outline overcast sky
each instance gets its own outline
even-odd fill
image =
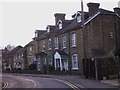
[[[66,19],[71,19],[71,16],[79,10],[81,10],[80,7],[80,0],[59,0],[61,1],[53,0],[2,0],[2,2],[0,4],[0,25],[0,48],[5,46],[9,44],[17,46],[17,45],[21,45],[23,46],[30,42],[34,36],[34,33],[36,29],[41,29],[41,30],[45,29],[47,25],[54,25],[55,17],[54,19],[54,14],[59,12],[60,13],[66,13]],[[120,0],[83,0],[84,2],[84,10],[88,12],[87,8],[88,9],[86,4],[89,2],[99,2],[100,4],[100,8],[108,9],[109,10],[113,11],[114,6],[115,7],[118,7],[118,1]],[[2,18],[2,22],[1,20]]]

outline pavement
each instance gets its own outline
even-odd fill
[[[114,89],[119,87],[116,85],[118,85],[116,80],[110,80],[108,81],[109,80],[104,81],[106,80],[102,81],[98,80],[88,79],[82,78],[82,77],[78,75],[73,75],[75,76],[71,75],[72,76],[68,75],[53,75],[49,76],[51,75],[46,76],[48,75],[43,75],[43,77],[50,77],[64,80],[72,83],[81,88],[115,88],[113,89],[116,90]],[[108,82],[110,83],[107,83]]]
[[[101,80],[102,83],[105,83],[118,87],[120,84],[118,80],[119,79],[113,79],[109,80]]]
[[[106,90],[112,90],[110,89],[115,90],[119,90],[118,85],[119,87],[118,80],[117,79],[111,80],[103,80],[99,81],[101,80],[87,79],[80,77],[82,76],[76,75],[50,75],[36,74],[20,74],[23,75],[29,75],[33,77],[38,77],[53,78],[62,80],[67,81],[77,86],[77,87],[84,88],[90,88],[88,89],[92,88],[97,89],[101,88],[103,90],[103,89]]]

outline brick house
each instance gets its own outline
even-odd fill
[[[16,69],[20,68],[18,69],[28,69],[28,64],[27,55],[27,51],[26,47],[23,47],[15,53],[14,58],[14,68]]]
[[[10,69],[10,70],[14,69],[14,59],[16,52],[20,50],[20,49],[23,47],[19,45],[19,46],[16,47],[4,55],[6,55],[6,69]]]
[[[34,45],[35,47],[34,41],[30,41],[25,47],[26,48],[27,58],[27,64],[26,64],[29,69],[35,69],[36,71],[36,63],[35,50]]]
[[[35,52],[34,47],[34,43],[35,42],[31,41],[30,42],[20,49],[21,50],[16,51],[16,53],[14,55],[14,68],[16,69],[20,68],[18,69],[33,69],[31,68],[32,66],[30,65],[36,64]]]
[[[70,75],[71,74],[82,74],[92,77],[97,77],[98,73],[96,72],[98,71],[96,65],[98,65],[98,61],[103,60],[115,60],[115,53],[120,47],[120,40],[119,42],[120,36],[120,30],[119,32],[120,26],[120,8],[114,8],[114,12],[99,8],[99,3],[89,3],[87,4],[89,11],[90,12],[84,12],[84,14],[85,24],[84,22],[86,33],[86,41],[85,39],[86,45],[86,52],[87,58],[86,62],[84,59],[83,44],[84,39],[83,38],[82,21],[81,17],[82,13],[83,12],[79,11],[76,14],[72,15],[73,19],[71,20],[65,20],[65,14],[61,13],[58,13],[54,14],[55,18],[55,26],[48,25],[45,32],[45,30],[43,30],[38,32],[42,32],[38,36],[34,38],[34,39],[37,44],[37,50],[36,54],[38,63],[38,68],[39,70],[43,70],[45,68],[42,68],[45,63],[48,72],[50,72],[48,66],[49,65],[53,66],[55,71],[56,70],[63,71],[68,71]],[[89,65],[91,69],[91,70],[87,70],[89,69]],[[92,63],[91,66],[90,65],[90,63]],[[94,70],[92,70],[93,67]]]
[[[2,51],[2,70],[6,70],[9,65],[8,60],[8,56],[6,55],[10,52],[9,51],[6,47],[5,49],[0,50]]]

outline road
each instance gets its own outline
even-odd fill
[[[67,88],[65,89],[69,88],[70,89],[71,87],[71,90],[74,90],[74,85],[73,85],[68,82],[63,81],[58,79],[49,78],[41,77],[25,76],[21,75],[3,74],[2,77],[3,81],[7,83],[6,88]]]

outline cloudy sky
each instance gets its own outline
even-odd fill
[[[37,29],[45,30],[43,29],[45,29],[47,25],[54,25],[55,17],[54,19],[54,14],[57,13],[66,13],[66,19],[71,19],[71,16],[79,10],[81,10],[80,5],[80,0],[43,0],[2,0],[0,3],[0,48],[2,48],[7,45],[9,44],[17,46],[18,45],[22,45],[22,46],[26,45],[29,41],[31,41],[34,36],[34,31]],[[118,1],[120,0],[83,0],[84,2],[84,10],[87,11],[88,11],[87,5],[85,5],[89,2],[99,2],[100,4],[100,8],[108,9],[109,10],[113,11],[113,8],[118,6]]]

